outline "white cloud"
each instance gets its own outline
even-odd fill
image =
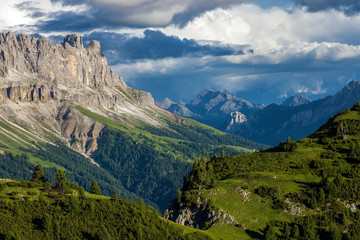
[[[23,12],[18,9],[16,9],[15,5],[24,1],[20,0],[2,0],[1,2],[0,15],[0,28],[4,30],[8,29],[13,26],[21,24],[28,24],[32,22],[32,19],[26,16],[26,13]]]
[[[41,20],[45,21],[52,18],[52,14],[59,11],[70,12],[82,12],[88,10],[87,6],[83,5],[69,6],[64,6],[59,2],[51,2],[51,0],[34,0],[30,1],[18,0],[1,0],[0,17],[0,31],[16,31],[24,33],[36,33],[36,24]],[[44,14],[35,17],[32,14],[35,12],[40,12]],[[22,8],[21,4],[25,4]]]
[[[290,11],[276,7],[265,9],[252,4],[244,4],[225,9],[218,8],[205,13],[191,21],[187,25],[182,28],[173,25],[163,29],[165,33],[176,35],[185,38],[191,38],[199,40],[211,40],[234,44],[251,44],[256,51],[266,53],[284,48],[284,46],[293,45],[299,42],[336,42],[352,44],[360,42],[360,15],[347,16],[342,12],[333,10],[318,12],[308,12],[303,8],[297,8]]]

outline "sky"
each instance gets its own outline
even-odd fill
[[[83,36],[85,44],[94,39],[101,42],[102,50],[112,68],[131,87],[151,92],[154,98],[158,100],[168,97],[173,100],[181,100],[188,102],[204,89],[228,90],[238,97],[254,102],[267,104],[283,102],[288,97],[295,95],[304,95],[313,100],[334,94],[352,80],[359,80],[360,72],[360,1],[356,0],[185,0],[83,0],[1,0],[0,17],[0,31],[31,34],[38,37],[45,37],[55,43],[61,43],[65,35],[72,33],[78,33]]]

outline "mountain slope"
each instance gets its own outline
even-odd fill
[[[248,153],[267,146],[249,141],[241,137],[226,134],[188,119],[184,119],[155,106],[151,94],[128,87],[123,80],[112,72],[101,52],[100,43],[93,40],[84,48],[81,36],[75,34],[66,36],[62,44],[53,44],[44,39],[4,32],[0,37],[0,148],[3,152],[12,153],[16,159],[22,154],[26,154],[25,160],[17,162],[17,168],[30,172],[33,164],[42,163],[48,172],[50,181],[54,182],[56,169],[63,169],[71,181],[89,189],[92,178],[96,179],[106,195],[116,192],[122,197],[134,200],[141,196],[146,203],[160,209],[165,208],[169,199],[173,198],[177,187],[181,186],[183,176],[191,167],[192,160],[202,155],[218,153],[223,149],[230,154]],[[21,172],[3,172],[1,177],[22,178]],[[8,159],[3,161],[1,167],[8,170]]]
[[[251,103],[243,99],[231,95],[229,91],[224,91],[222,92],[209,89],[205,89],[200,93],[192,100],[190,104],[185,104],[181,101],[177,103],[173,102],[167,98],[162,101],[157,101],[156,104],[160,107],[182,116],[190,117],[204,123],[222,130],[226,127],[227,122],[230,117],[231,113],[240,112],[246,115],[264,108],[264,105]]]
[[[285,100],[282,104],[283,105],[291,107],[298,106],[310,103],[311,101],[310,99],[305,96],[297,95],[295,96],[293,96]]]
[[[337,115],[333,117],[317,131],[308,137],[294,142],[289,141],[267,151],[240,156],[214,156],[210,159],[202,159],[198,162],[194,163],[192,171],[184,185],[182,194],[170,204],[171,208],[163,215],[172,220],[186,225],[199,226],[217,239],[316,239],[332,239],[335,231],[339,239],[358,239],[360,235],[358,216],[360,212],[359,208],[360,194],[359,190],[360,144],[360,103],[354,105],[351,109],[342,111]],[[219,222],[213,220],[219,213],[221,217]],[[220,224],[226,222],[231,224]]]
[[[328,97],[302,105],[291,107],[273,104],[257,112],[247,115],[247,121],[234,126],[229,132],[235,133],[248,138],[254,141],[260,142],[272,145],[277,145],[281,140],[285,141],[288,135],[293,139],[300,139],[310,134],[318,129],[323,124],[327,121],[327,119],[341,110],[349,108],[354,104],[360,100],[360,82],[351,81],[343,89],[333,96]]]

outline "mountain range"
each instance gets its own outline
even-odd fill
[[[54,183],[56,170],[63,170],[70,181],[78,184],[88,190],[93,179],[97,180],[104,194],[110,195],[116,192],[123,198],[137,200],[140,196],[146,203],[163,210],[167,205],[168,200],[174,197],[177,188],[181,185],[183,175],[189,171],[193,160],[202,155],[220,153],[222,149],[231,155],[251,152],[266,147],[238,136],[229,135],[190,119],[186,119],[156,107],[151,94],[131,88],[108,66],[98,41],[90,41],[85,48],[81,36],[74,34],[66,36],[61,44],[54,44],[43,38],[38,38],[22,34],[17,36],[13,33],[0,33],[0,149],[2,154],[27,155],[26,160],[10,163],[0,156],[0,177],[5,178],[27,178],[35,163],[43,165],[50,181]]]
[[[275,146],[289,137],[294,140],[302,138],[317,130],[327,119],[341,110],[349,108],[360,100],[360,83],[355,81],[351,81],[341,90],[333,96],[329,96],[315,101],[312,101],[304,96],[293,96],[284,101],[281,105],[272,104],[265,107],[263,104],[252,104],[245,100],[233,96],[227,91],[222,92],[210,90],[205,90],[198,95],[190,104],[179,103],[175,103],[168,99],[165,101],[156,101],[157,105],[182,116],[186,112],[188,116],[226,132],[240,135],[254,141]],[[173,111],[175,110],[181,109],[181,111]]]
[[[222,130],[227,123],[228,123],[230,114],[236,111],[241,112],[246,115],[257,111],[265,107],[266,106],[262,104],[250,103],[250,102],[232,95],[229,91],[226,90],[222,92],[209,89],[205,89],[200,93],[188,104],[186,104],[182,101],[174,102],[168,98],[161,101],[156,101],[155,104],[159,107],[170,111],[174,113],[179,115],[193,118],[201,122],[217,128]]]

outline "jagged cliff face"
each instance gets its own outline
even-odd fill
[[[101,47],[99,41],[92,41],[84,48],[81,36],[74,34],[66,36],[62,44],[54,44],[43,38],[41,39],[22,34],[17,36],[11,33],[0,33],[0,111],[3,121],[8,121],[22,126],[40,138],[45,139],[48,132],[60,138],[66,139],[70,147],[77,151],[90,156],[97,148],[97,140],[105,126],[83,115],[73,107],[77,105],[110,118],[122,119],[124,116],[143,121],[153,125],[162,125],[149,112],[159,111],[154,104],[154,100],[150,93],[144,92],[128,87],[122,79],[113,72],[101,51]],[[124,121],[124,123],[131,125],[133,123]]]

